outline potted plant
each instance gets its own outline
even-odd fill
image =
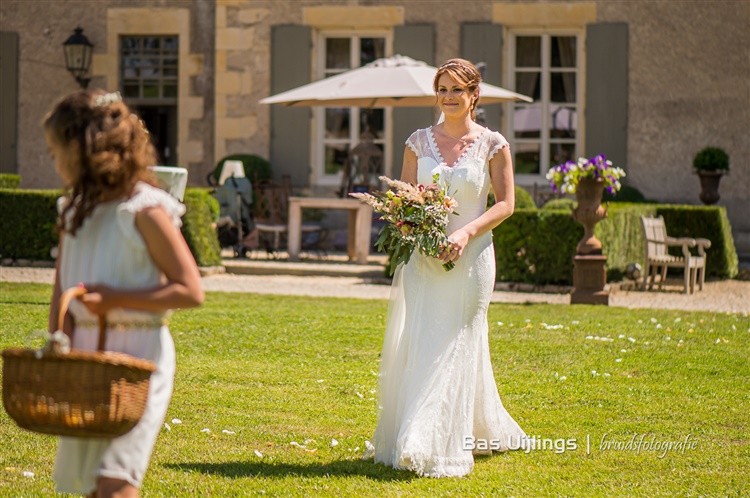
[[[602,254],[601,243],[596,237],[594,231],[595,224],[606,216],[606,210],[601,204],[604,189],[612,195],[621,188],[620,179],[626,175],[623,169],[614,166],[605,156],[600,154],[589,159],[582,157],[577,162],[569,161],[551,168],[546,175],[554,192],[568,194],[576,194],[577,205],[573,211],[574,218],[584,226],[584,235],[577,247],[577,254],[581,255],[590,254]]]
[[[723,174],[728,173],[729,169],[729,157],[723,149],[716,147],[706,147],[697,153],[693,161],[693,166],[695,173],[699,176],[701,185],[701,192],[699,196],[702,202],[707,205],[715,204],[719,200],[720,196],[718,190],[720,180]]]

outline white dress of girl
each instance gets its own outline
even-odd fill
[[[98,477],[121,479],[137,487],[141,485],[158,434],[162,425],[172,393],[175,364],[175,349],[169,330],[163,323],[167,314],[120,309],[107,313],[108,324],[106,350],[121,352],[153,361],[158,367],[151,377],[148,402],[143,417],[133,429],[121,437],[110,439],[60,437],[55,463],[54,478],[58,492],[87,494],[95,490]],[[63,234],[59,275],[62,289],[66,290],[80,283],[103,284],[120,289],[152,288],[162,283],[162,274],[150,257],[145,244],[135,225],[135,215],[145,207],[162,206],[177,227],[186,208],[164,191],[144,183],[138,183],[131,198],[98,204],[74,236]],[[75,300],[69,306],[76,322],[72,347],[83,350],[96,350],[98,339],[98,321],[79,301]],[[58,209],[62,211],[66,198],[58,200]]]
[[[373,440],[375,461],[430,477],[463,476],[473,469],[473,454],[522,448],[526,435],[505,409],[498,394],[489,355],[487,312],[495,281],[495,259],[491,233],[487,232],[471,240],[451,271],[445,271],[440,260],[415,252],[408,263],[397,268],[393,281],[380,369],[378,421]],[[493,155],[509,143],[498,133],[485,129],[452,165],[447,165],[438,149],[432,128],[416,130],[405,142],[417,156],[418,183],[431,184],[433,173],[439,173],[441,185],[446,186],[458,202],[457,215],[450,215],[448,234],[477,218],[485,211],[490,185],[489,162]]]

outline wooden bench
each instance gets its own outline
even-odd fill
[[[705,250],[711,247],[710,240],[699,238],[673,238],[668,236],[663,217],[660,216],[656,218],[641,216],[641,220],[644,233],[645,257],[645,270],[643,284],[644,290],[650,278],[649,290],[653,288],[655,281],[656,274],[660,272],[659,290],[661,290],[669,267],[682,268],[684,273],[684,293],[693,293],[697,282],[702,291],[705,279],[706,257]],[[668,247],[681,247],[683,256],[676,256],[669,254]],[[697,246],[698,254],[693,256],[690,249]]]

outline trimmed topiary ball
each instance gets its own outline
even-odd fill
[[[728,172],[729,168],[729,156],[723,149],[716,147],[706,147],[697,153],[693,161],[693,168],[697,171]]]

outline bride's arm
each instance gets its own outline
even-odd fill
[[[401,180],[408,183],[413,184],[417,184],[417,157],[413,150],[410,147],[406,146],[404,152],[402,169],[401,176]]]

